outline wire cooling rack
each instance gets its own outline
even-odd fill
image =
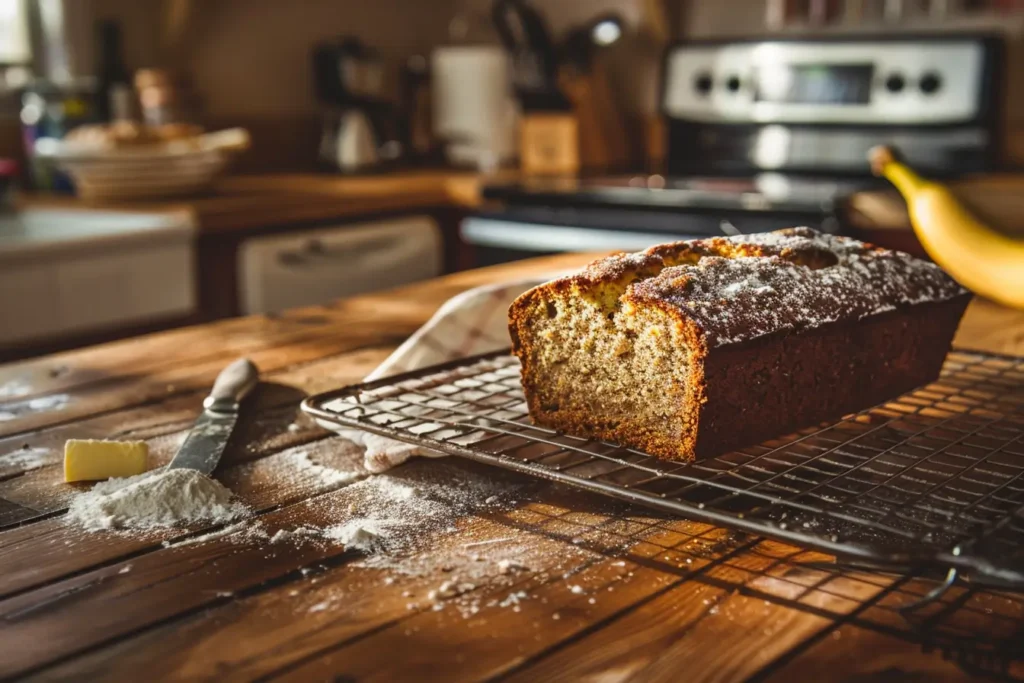
[[[827,424],[691,464],[673,463],[601,440],[573,437],[530,423],[522,391],[518,360],[504,352],[477,356],[307,398],[302,409],[323,423],[353,427],[414,444],[583,488],[667,512],[801,545],[880,568],[919,573],[939,570],[983,584],[1024,590],[1024,359],[955,351],[947,357],[940,380],[890,402]]]

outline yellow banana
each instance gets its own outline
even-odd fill
[[[1024,242],[995,231],[975,218],[957,199],[947,187],[924,179],[896,158],[892,150],[886,147],[875,147],[869,154],[874,174],[886,177],[905,198],[916,235],[931,258],[962,285],[978,294],[1007,306],[1024,309]]]

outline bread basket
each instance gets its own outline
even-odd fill
[[[89,142],[75,142],[44,138],[37,141],[35,148],[37,157],[49,160],[67,173],[73,181],[79,198],[89,201],[127,201],[187,196],[207,191],[235,153],[248,148],[250,141],[248,132],[243,129],[231,129],[157,144],[120,147]]]

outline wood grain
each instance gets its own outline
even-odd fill
[[[319,575],[317,584],[305,586],[301,600],[287,599],[285,593],[295,590],[295,584],[283,585],[268,592],[240,599],[225,609],[260,613],[260,620],[225,619],[221,608],[196,615],[180,626],[162,628],[121,644],[117,649],[124,657],[91,656],[67,664],[63,669],[111,679],[128,674],[143,661],[159,661],[170,667],[187,667],[175,673],[183,679],[202,671],[192,665],[213,656],[223,680],[247,680],[288,670],[319,653],[366,634],[415,620],[417,614],[434,613],[424,595],[439,584],[437,575],[397,576],[393,582],[386,581],[386,571],[346,564]],[[430,558],[459,552],[467,542],[510,535],[515,530],[498,519],[471,517],[462,521],[456,532],[434,540],[417,559],[430,566]],[[533,570],[561,575],[596,557],[593,553],[580,552],[567,560],[560,540],[535,532],[526,539],[539,563]],[[475,580],[482,601],[492,595],[502,598],[522,585],[521,577],[502,574],[492,563],[485,566],[489,573]],[[311,607],[327,601],[329,609],[308,611]],[[248,643],[244,648],[229,645],[240,641]],[[192,656],[200,651],[210,653],[205,657]]]
[[[273,316],[225,321],[0,367],[0,382],[23,382],[29,392],[0,405],[17,416],[0,424],[0,530],[0,616],[0,676],[26,676],[40,680],[132,680],[140,674],[167,680],[530,680],[848,680],[897,675],[932,680],[967,680],[973,672],[968,657],[999,654],[1024,638],[1024,598],[957,589],[910,620],[895,608],[923,594],[934,584],[843,569],[826,556],[684,520],[656,517],[612,502],[467,463],[420,460],[401,467],[393,476],[406,478],[472,475],[522,487],[515,503],[464,510],[446,529],[429,532],[401,561],[414,572],[370,563],[332,543],[271,544],[266,537],[239,534],[183,543],[217,527],[169,530],[143,534],[85,534],[65,520],[62,512],[77,489],[60,482],[59,447],[70,436],[129,436],[149,441],[157,463],[167,460],[184,437],[216,372],[238,355],[248,354],[260,364],[266,382],[252,401],[217,475],[252,507],[263,532],[346,521],[358,508],[362,489],[297,475],[288,465],[299,451],[326,459],[359,457],[357,452],[300,417],[291,430],[300,397],[360,379],[453,294],[478,284],[565,269],[588,259],[577,254],[461,274],[385,293]],[[957,334],[959,346],[1024,354],[1024,314],[975,301]],[[466,568],[467,553],[482,556],[472,589],[436,605],[426,594]],[[515,550],[523,565],[509,572],[492,559],[496,548]],[[1024,675],[1011,657],[1003,673]],[[525,597],[513,605],[507,597],[521,590]]]
[[[774,683],[801,680],[830,680],[838,683],[881,679],[948,683],[983,680],[990,677],[971,667],[963,667],[941,655],[926,657],[921,656],[919,645],[872,630],[853,626],[843,626],[832,631],[796,658],[775,671],[765,680]],[[1012,678],[1019,678],[1023,673],[1019,664],[1013,666]]]

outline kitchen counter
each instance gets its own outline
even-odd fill
[[[124,327],[110,326],[31,340],[37,342],[35,352],[60,350],[166,328],[173,325],[202,322],[235,316],[244,311],[239,294],[244,286],[242,270],[243,246],[250,240],[305,233],[311,230],[368,225],[385,226],[393,231],[393,222],[411,219],[433,222],[440,232],[442,272],[464,269],[472,265],[472,256],[457,234],[462,215],[480,204],[480,186],[489,179],[509,177],[515,171],[501,171],[493,177],[466,171],[435,169],[357,176],[306,173],[224,177],[210,195],[176,200],[102,204],[84,202],[71,197],[26,194],[18,199],[21,214],[78,215],[79,222],[93,224],[103,220],[114,223],[120,215],[183,222],[193,227],[196,302],[192,311],[174,318],[155,318]],[[33,348],[22,343],[9,349],[0,349],[0,360],[24,357]]]
[[[88,204],[72,198],[30,195],[21,199],[22,206],[94,209],[118,209],[177,212],[188,212],[201,235],[218,235],[247,232],[269,226],[342,219],[380,213],[437,208],[473,208],[480,203],[479,189],[487,177],[475,172],[450,170],[423,170],[374,175],[350,176],[326,174],[279,174],[244,176],[229,176],[219,181],[211,195],[175,200],[112,204]],[[507,177],[510,171],[501,171],[497,177]]]
[[[979,176],[949,183],[950,188],[960,201],[977,216],[994,228],[1016,236],[1024,236],[1024,223],[1021,218],[1021,194],[1024,189],[1024,175],[1007,173]],[[847,224],[856,229],[869,231],[882,235],[886,233],[903,233],[912,237],[912,227],[906,203],[893,187],[880,190],[864,191],[853,194],[844,201],[841,211]]]
[[[878,676],[918,680],[969,680],[972,674],[949,659],[952,642],[980,661],[988,630],[1024,624],[1024,602],[1018,597],[957,589],[924,613],[905,619],[893,610],[935,584],[831,567],[826,556],[688,521],[657,516],[607,500],[462,461],[414,460],[392,472],[407,483],[437,472],[457,472],[519,488],[497,505],[467,508],[443,524],[424,529],[408,570],[397,563],[374,563],[332,544],[278,544],[266,540],[279,528],[342,523],[362,509],[357,486],[297,475],[287,468],[305,452],[324,457],[344,449],[342,442],[296,414],[302,396],[360,380],[452,295],[478,284],[575,267],[588,257],[567,255],[460,273],[405,288],[277,315],[230,319],[0,367],[1,410],[9,417],[0,423],[0,679],[30,673],[38,680],[131,680],[145,669],[153,679],[428,680],[665,680],[718,681],[866,680]],[[60,449],[66,438],[146,438],[157,463],[166,463],[185,434],[218,370],[243,353],[259,364],[264,378],[221,462],[217,475],[260,515],[264,538],[220,536],[180,544],[184,531],[90,535],[64,523],[63,514],[76,487],[61,483]],[[976,301],[969,310],[955,343],[963,347],[1024,355],[1024,314]],[[461,601],[436,610],[425,596],[461,572],[458,562],[478,561],[483,568]],[[490,562],[497,548],[519,551],[521,567]],[[1024,676],[1020,660],[1007,672]]]

